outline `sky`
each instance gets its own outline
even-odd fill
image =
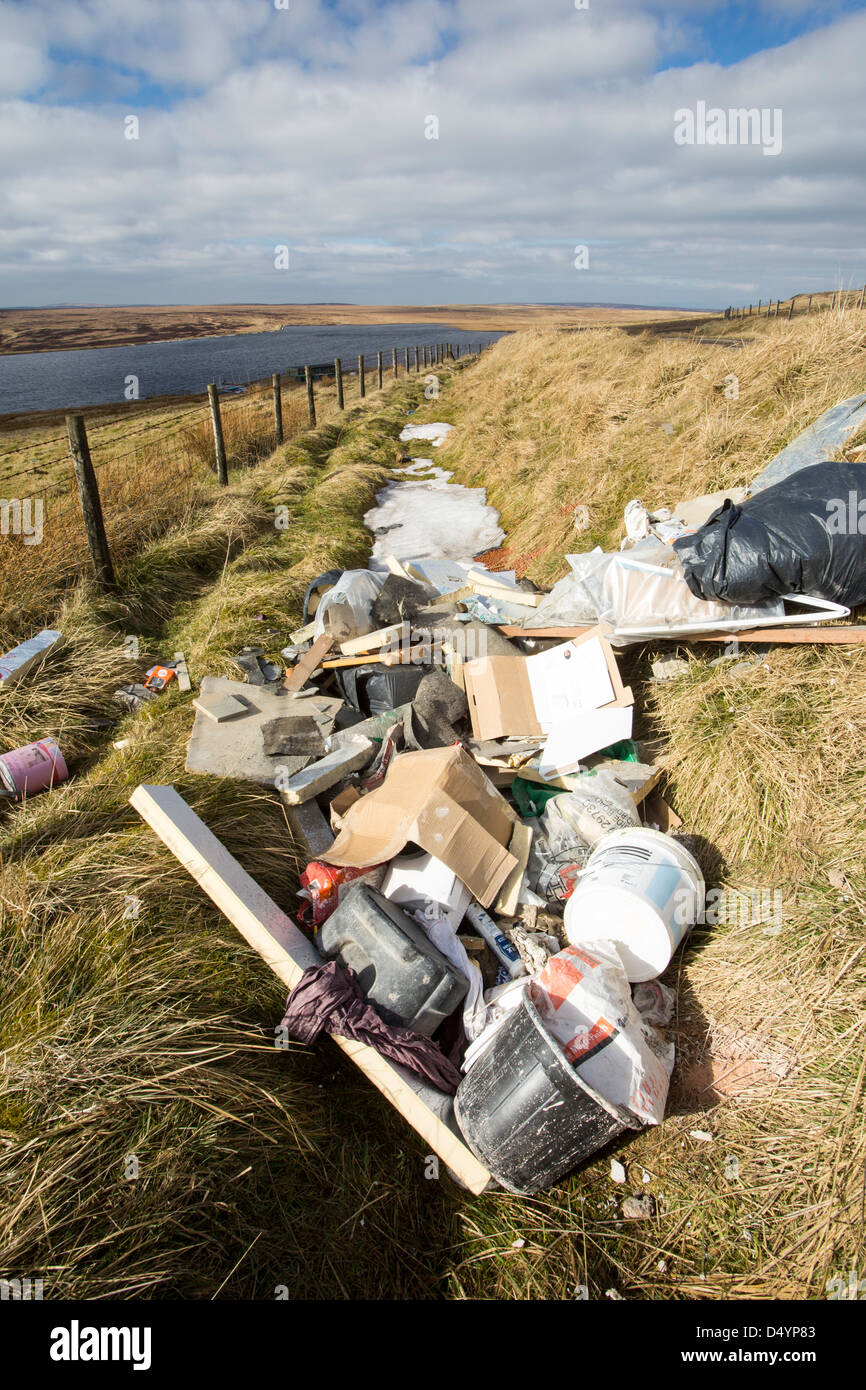
[[[866,159],[863,154],[866,0],[761,0],[729,4],[698,0],[77,0],[0,0],[0,305],[162,303],[618,303],[716,308],[820,289],[860,286],[866,279]],[[754,123],[728,115],[742,108],[756,113]]]

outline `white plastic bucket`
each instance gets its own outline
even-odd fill
[[[611,831],[598,843],[565,906],[564,923],[567,940],[575,946],[608,939],[617,947],[631,983],[648,981],[662,974],[704,905],[705,884],[698,862],[678,841],[659,831],[643,828]]]

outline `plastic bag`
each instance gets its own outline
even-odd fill
[[[550,799],[534,829],[527,869],[528,887],[550,904],[560,908],[573,892],[577,878],[599,840],[611,830],[639,825],[639,817],[631,795],[606,771],[593,774],[581,774],[579,787]]]
[[[375,574],[366,570],[346,570],[338,581],[322,598],[316,610],[314,633],[316,637],[328,634],[338,642],[344,642],[356,637],[365,635],[375,630],[375,624],[372,618],[372,607],[385,581],[387,574]]]
[[[821,463],[798,470],[791,478],[770,486],[738,506],[727,502],[697,531],[673,543],[693,594],[734,603],[752,603],[778,594],[801,593],[853,607],[866,603],[866,470],[861,463]]]
[[[596,547],[592,552],[565,556],[571,568],[571,573],[557,582],[523,624],[526,629],[587,623],[594,624],[598,618],[598,590],[595,586],[592,591],[587,580],[606,567],[614,557]]]
[[[651,539],[626,552],[608,557],[611,562],[603,568],[597,566],[586,582],[598,609],[599,620],[608,622],[615,628],[610,640],[615,643],[638,639],[641,634],[660,634],[688,629],[696,631],[715,622],[750,623],[766,617],[783,618],[784,606],[780,600],[749,607],[704,600],[693,593],[686,582],[679,559],[669,546]]]
[[[528,986],[530,997],[547,1031],[556,1039],[584,1082],[616,1109],[627,1124],[632,1116],[649,1125],[662,1122],[674,1057],[674,1048],[643,1019],[634,1004],[625,970],[613,945],[594,942],[591,948],[568,947],[551,957],[546,966]]]

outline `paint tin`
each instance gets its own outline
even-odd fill
[[[69,774],[66,763],[57,743],[53,738],[48,737],[0,756],[0,782],[3,788],[17,800],[32,796],[67,780]]]

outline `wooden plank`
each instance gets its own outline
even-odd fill
[[[496,582],[494,576],[480,575],[470,572],[467,578],[467,583],[473,592],[485,594],[491,597],[519,605],[535,609],[546,595],[528,591]]]
[[[176,651],[174,655],[175,668],[178,687],[181,692],[187,692],[191,690],[191,681],[185,655],[183,651]]]
[[[312,620],[303,627],[291,633],[290,634],[290,641],[294,644],[298,644],[313,639],[315,634],[315,621]]]
[[[334,645],[334,640],[331,636],[324,634],[316,639],[307,653],[299,659],[296,665],[287,672],[284,682],[285,688],[290,691],[299,691],[322,662],[324,658]]]
[[[442,643],[431,644],[423,644],[412,647],[401,647],[393,651],[380,655],[371,652],[361,656],[345,657],[322,661],[322,668],[328,670],[356,665],[371,664],[382,664],[388,666],[407,664],[424,664],[433,660],[436,653],[442,651]]]
[[[372,651],[379,647],[387,647],[404,636],[404,629],[408,636],[409,624],[397,623],[380,629],[366,635],[346,641],[340,644],[340,651],[343,656],[351,656]]]
[[[694,642],[719,642],[724,643],[734,640],[741,642],[772,643],[788,645],[811,644],[817,645],[856,644],[866,643],[866,625],[842,625],[813,628],[808,627],[770,628],[760,628],[724,634],[710,633],[691,636],[688,640]]]
[[[139,785],[130,798],[131,804],[288,989],[293,989],[305,971],[323,963],[314,946],[214,836],[173,787]],[[333,1040],[392,1104],[469,1190],[478,1195],[492,1183],[491,1175],[457,1134],[451,1099],[411,1073],[384,1058],[369,1045],[338,1037]]]
[[[579,626],[547,627],[528,629],[518,624],[499,624],[498,629],[505,637],[526,637],[567,641],[581,636],[591,630],[591,625]]]

